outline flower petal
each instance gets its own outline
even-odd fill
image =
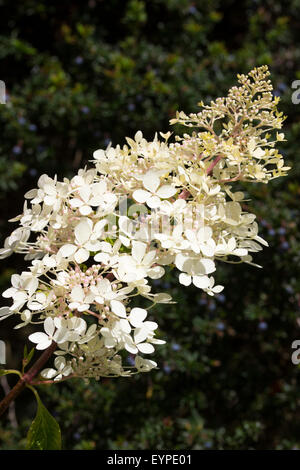
[[[133,327],[137,327],[141,325],[147,316],[147,311],[144,309],[136,307],[132,309],[128,318]]]
[[[146,249],[147,245],[145,243],[136,241],[133,241],[132,244],[132,255],[135,260],[140,264],[145,254]]]
[[[161,198],[166,199],[171,197],[174,196],[175,193],[176,195],[177,189],[173,187],[170,185],[163,185],[156,191],[156,195]]]
[[[127,351],[133,354],[135,354],[139,351],[138,350],[132,339],[130,335],[126,335],[125,341],[125,345],[124,346]]]
[[[224,286],[218,285],[214,287],[213,286],[212,291],[215,293],[220,293],[222,290],[223,292]]]
[[[69,201],[69,205],[73,208],[77,208],[82,206],[83,204],[82,200],[81,200],[77,198],[74,198]]]
[[[151,194],[147,191],[141,189],[133,192],[132,196],[134,200],[140,203],[145,203],[150,196]]]
[[[91,207],[88,205],[84,205],[79,208],[79,210],[80,214],[84,216],[88,216],[87,215],[91,214],[91,212],[93,212]]]
[[[208,274],[214,272],[216,268],[215,267],[215,263],[211,259],[203,258],[200,260],[200,264],[204,269],[205,274]]]
[[[41,373],[42,378],[51,379],[57,375],[57,371],[55,369],[51,368],[46,368],[48,369],[44,369]]]
[[[120,323],[121,330],[125,333],[129,334],[131,332],[131,328],[129,323],[128,320],[122,318],[119,323]]]
[[[137,327],[134,332],[134,340],[136,344],[140,343],[144,341],[148,338],[149,334],[149,329],[147,328],[142,324],[142,326],[141,327]]]
[[[74,257],[75,261],[79,264],[80,264],[86,261],[89,257],[90,253],[87,249],[83,248],[81,248],[75,253]]]
[[[29,335],[28,339],[34,343],[38,343],[37,344],[44,341],[48,339],[48,337],[45,333],[41,332],[37,332],[30,335]]]
[[[179,280],[180,284],[187,286],[189,286],[191,283],[191,276],[185,273],[181,273],[179,276]]]
[[[74,288],[73,286],[70,296],[72,300],[73,301],[78,302],[82,302],[84,298],[84,292],[82,286],[75,286]]]
[[[154,352],[155,350],[152,344],[148,343],[141,343],[143,344],[138,344],[137,347],[139,351],[145,354],[150,354]]]
[[[150,170],[144,175],[143,180],[143,184],[146,189],[151,192],[154,193],[158,187],[160,183],[160,179],[156,171]]]
[[[193,283],[196,287],[204,289],[210,286],[210,281],[208,277],[206,276],[193,276]]]
[[[155,195],[153,195],[148,198],[146,202],[149,207],[153,209],[158,208],[161,203],[161,201],[159,197]]]
[[[48,336],[52,336],[54,332],[55,328],[53,319],[51,317],[47,317],[45,321],[44,322],[44,326],[45,332],[46,332]]]
[[[77,242],[81,245],[88,241],[92,232],[92,228],[93,224],[91,220],[87,218],[85,218],[77,224],[74,231]]]
[[[75,245],[69,244],[65,244],[67,245],[64,245],[60,248],[58,253],[63,257],[67,258],[67,257],[71,256],[76,252],[77,248]]]
[[[116,300],[112,300],[110,303],[112,311],[117,315],[122,318],[126,318],[126,311],[125,307],[122,302]]]

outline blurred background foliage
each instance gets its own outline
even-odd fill
[[[288,116],[285,125],[287,140],[281,149],[292,168],[289,176],[264,185],[244,185],[243,189],[250,198],[246,208],[257,214],[262,236],[269,241],[270,247],[255,257],[264,269],[245,266],[219,265],[217,279],[226,286],[224,292],[214,298],[209,298],[198,290],[179,286],[174,273],[170,273],[162,280],[156,281],[155,289],[169,291],[178,303],[174,305],[157,307],[154,314],[168,345],[157,348],[156,357],[160,370],[131,378],[85,382],[73,381],[41,390],[42,399],[61,424],[65,449],[300,449],[299,368],[291,363],[291,343],[300,337],[299,215],[300,177],[299,157],[300,105],[292,104],[292,82],[300,77],[300,0],[204,0],[129,0],[17,1],[0,0],[0,79],[5,81],[7,89],[7,105],[0,105],[0,123],[2,131],[0,146],[0,229],[2,242],[13,226],[6,221],[22,211],[23,193],[34,186],[40,174],[71,176],[90,159],[95,149],[124,142],[125,136],[131,136],[140,128],[148,139],[158,130],[165,131],[176,110],[197,111],[197,101],[223,96],[231,85],[236,84],[236,73],[246,73],[255,66],[266,64],[270,67],[275,94],[281,97],[280,110]],[[29,390],[16,401],[17,422],[10,416],[0,423],[0,445],[2,449],[24,449],[24,436],[35,411],[34,398]],[[13,330],[13,321],[1,322],[1,336],[7,343],[8,367],[19,367],[26,330]],[[8,287],[11,273],[25,269],[21,256],[16,255],[0,263],[0,289]]]

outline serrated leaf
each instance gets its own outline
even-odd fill
[[[59,425],[43,404],[37,394],[36,395],[38,407],[36,416],[29,429],[27,436],[27,450],[61,450],[61,433]]]

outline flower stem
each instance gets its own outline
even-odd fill
[[[9,406],[12,401],[16,399],[16,398],[24,389],[28,385],[29,385],[34,378],[40,371],[45,364],[56,349],[57,345],[54,341],[43,353],[28,371],[21,377],[17,383],[11,390],[4,398],[0,403],[0,417],[4,413]]]
[[[184,189],[183,189],[180,194],[179,193],[178,199],[184,199],[184,200],[188,198],[190,196],[190,192],[188,190]]]
[[[220,155],[218,156],[217,156],[209,166],[206,171],[206,174],[209,175],[212,171],[213,169],[221,159],[223,157]]]

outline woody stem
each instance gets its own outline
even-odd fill
[[[4,413],[9,406],[12,401],[16,399],[18,395],[22,392],[27,385],[30,385],[35,376],[39,373],[42,368],[56,349],[57,345],[54,341],[42,354],[29,370],[21,377],[17,383],[11,390],[3,399],[0,403],[0,417]]]

